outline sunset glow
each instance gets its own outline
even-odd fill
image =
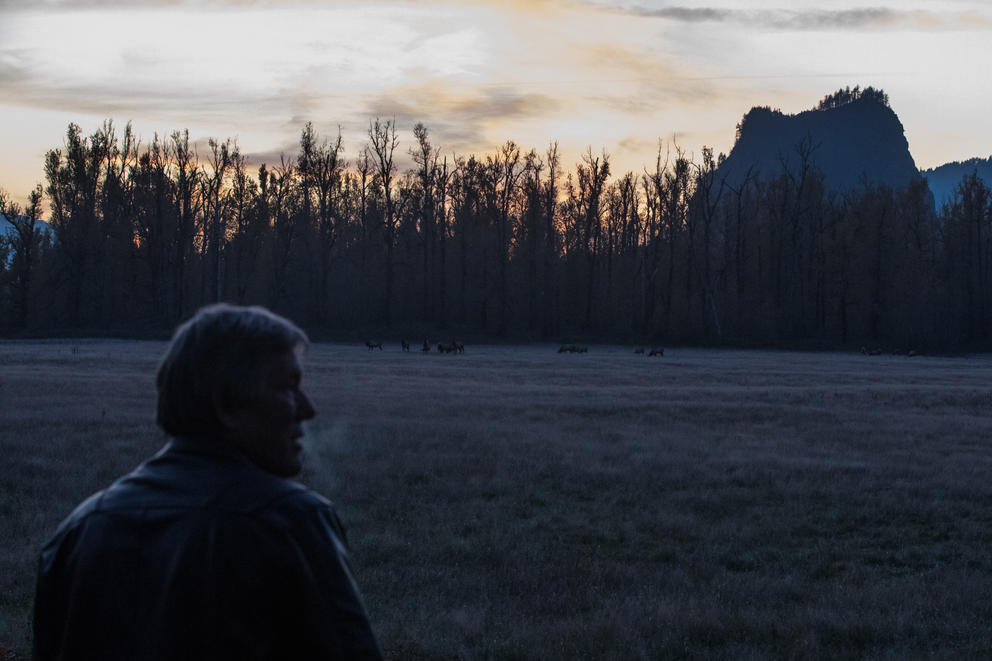
[[[254,163],[278,161],[279,153],[294,154],[301,128],[309,119],[323,135],[342,133],[347,157],[352,160],[364,144],[370,118],[395,118],[403,140],[410,143],[413,124],[423,122],[446,153],[486,153],[507,140],[542,151],[552,139],[559,141],[567,164],[588,148],[611,153],[614,172],[637,171],[653,161],[659,138],[697,154],[704,144],[726,153],[733,146],[735,123],[754,104],[800,112],[840,86],[871,85],[885,90],[904,125],[914,158],[921,168],[992,153],[992,92],[985,83],[992,47],[992,9],[983,1],[926,2],[876,3],[870,7],[848,2],[752,2],[687,7],[652,1],[438,2],[241,2],[236,0],[54,1],[30,4],[0,0],[0,123],[3,139],[0,186],[19,199],[41,179],[44,152],[60,145],[68,122],[75,122],[89,135],[107,118],[122,126],[130,120],[145,144],[155,135],[187,127],[195,140],[235,138]]]

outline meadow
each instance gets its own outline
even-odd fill
[[[859,354],[669,349],[664,357],[637,356],[630,347],[592,345],[585,354],[558,354],[557,345],[469,346],[459,355],[404,353],[397,342],[372,353],[362,345],[314,344],[305,359],[305,384],[319,412],[308,428],[303,482],[334,500],[348,531],[355,568],[379,640],[390,659],[650,659],[989,658],[992,647],[992,356],[948,357],[863,356]],[[138,341],[0,341],[0,646],[8,658],[28,658],[36,553],[61,519],[79,502],[159,448],[165,440],[153,424],[155,367],[164,344]]]

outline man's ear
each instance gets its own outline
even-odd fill
[[[215,418],[224,429],[231,430],[237,428],[238,418],[228,398],[220,388],[215,388],[211,394],[211,404],[214,412]]]

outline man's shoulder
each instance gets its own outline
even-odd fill
[[[252,480],[238,481],[223,497],[223,505],[265,518],[280,518],[296,516],[310,516],[323,512],[333,512],[333,503],[320,494],[297,481],[272,475],[259,471]]]
[[[319,512],[333,512],[333,505],[329,500],[298,482],[267,473],[248,463],[229,458],[176,451],[175,447],[167,447],[109,486],[86,499],[62,522],[59,533],[95,515],[128,518],[184,517],[184,512],[202,512],[214,517],[242,516],[278,521],[298,516],[312,516]]]
[[[106,489],[97,492],[91,495],[75,507],[72,512],[61,521],[54,534],[53,539],[59,538],[67,531],[81,522],[94,513],[100,510],[104,495],[107,490]]]
[[[258,507],[254,512],[257,516],[277,526],[289,529],[294,529],[302,525],[306,528],[314,526],[320,527],[329,526],[336,534],[343,535],[343,531],[332,502],[320,494],[293,480],[283,480],[284,484],[282,489],[272,492],[272,498]]]

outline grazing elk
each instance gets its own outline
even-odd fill
[[[644,354],[645,352],[645,348],[643,347],[637,347],[633,350],[635,354]]]
[[[372,351],[375,349],[383,350],[382,342],[373,342],[366,340],[365,344],[367,347],[368,351]]]
[[[558,351],[560,353],[568,352],[569,353],[587,353],[588,350],[587,347],[571,344],[569,345],[561,345]]]
[[[867,356],[877,356],[883,353],[880,348],[873,348],[869,349],[862,345],[861,349],[861,353]]]
[[[664,347],[653,347],[649,353],[649,357],[654,356],[664,356]]]
[[[427,353],[431,351],[431,348],[429,343],[427,339],[425,338],[423,342],[422,348],[422,352]]]
[[[411,351],[410,350],[410,343],[404,340],[401,340],[402,351],[407,352]]]
[[[446,344],[440,343],[437,344],[437,351],[440,353],[464,353],[464,345],[458,343],[453,340],[450,344]]]

